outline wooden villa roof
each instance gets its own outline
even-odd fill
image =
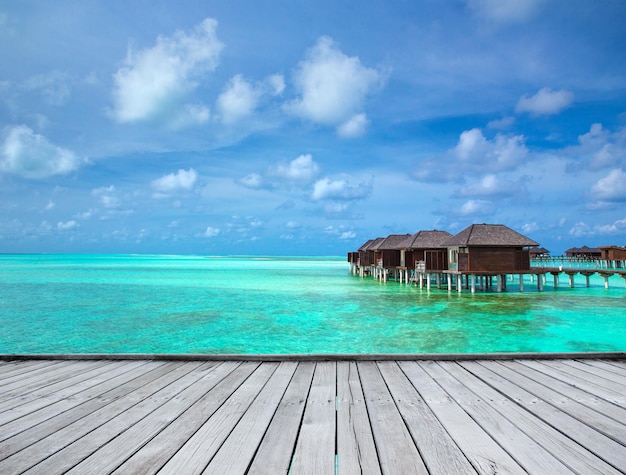
[[[395,234],[391,234],[375,245],[371,246],[369,250],[395,250],[404,249],[402,244],[407,238],[411,236],[410,234],[405,234],[401,235]]]
[[[410,236],[403,244],[402,249],[428,249],[445,248],[445,242],[453,236],[446,231],[432,230],[422,230]]]
[[[367,249],[370,244],[375,240],[371,239],[367,241],[357,250],[359,251],[363,251]]]
[[[380,237],[369,241],[360,249],[358,250],[363,251],[373,251],[377,245],[385,239],[385,238]]]
[[[601,252],[599,248],[591,248],[585,245],[584,244],[581,248],[573,247],[565,251],[567,253],[594,253],[598,254]]]
[[[550,252],[546,249],[543,247],[534,247],[530,249],[530,254],[533,255],[549,255]]]
[[[519,246],[523,247],[528,246],[538,246],[538,243],[519,233],[501,224],[473,224],[463,230],[445,242],[445,246]]]

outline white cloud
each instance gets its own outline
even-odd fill
[[[224,91],[220,95],[217,100],[217,107],[222,121],[227,124],[231,124],[251,115],[256,107],[260,92],[257,90],[239,74],[231,78]]]
[[[157,192],[158,196],[168,195],[180,191],[191,190],[197,181],[198,174],[192,167],[188,170],[179,169],[177,173],[171,173],[151,182],[151,187]]]
[[[525,234],[530,234],[536,232],[540,229],[539,225],[535,222],[530,222],[532,223],[525,223],[521,228],[522,232]]]
[[[345,180],[331,180],[327,177],[319,180],[315,183],[311,197],[314,201],[325,200],[347,201],[363,199],[370,195],[372,191],[372,184],[364,184],[352,185]]]
[[[459,210],[459,214],[464,216],[477,215],[490,214],[492,210],[490,205],[488,202],[481,200],[469,200],[463,204]]]
[[[219,235],[221,231],[219,228],[208,226],[204,234],[204,237],[212,238],[215,237]]]
[[[519,185],[499,178],[493,174],[488,174],[481,179],[480,181],[468,184],[460,189],[458,195],[464,197],[478,197],[489,198],[506,196],[511,195],[517,192],[519,188]]]
[[[102,206],[106,208],[116,208],[120,206],[121,202],[117,195],[117,189],[112,185],[107,187],[102,187],[92,190],[91,194],[96,197]]]
[[[591,226],[584,222],[578,222],[570,229],[569,234],[576,237],[589,237],[601,235],[607,235],[622,234],[626,232],[626,218],[617,220],[612,223],[606,224],[598,224]]]
[[[614,169],[606,176],[597,181],[592,187],[591,192],[594,198],[601,201],[620,202],[626,201],[626,172],[620,169]]]
[[[500,119],[496,119],[491,121],[487,124],[487,127],[491,129],[506,129],[512,126],[515,122],[515,118],[510,116],[506,117],[504,117]]]
[[[72,220],[65,222],[58,222],[57,225],[57,229],[62,230],[69,230],[77,227],[78,225],[76,221]]]
[[[593,123],[588,132],[578,137],[579,145],[569,149],[568,152],[580,158],[576,161],[586,168],[590,168],[596,170],[618,166],[626,167],[626,126],[614,132],[606,129],[599,123]]]
[[[286,105],[286,110],[296,115],[321,124],[337,126],[345,123],[361,112],[365,98],[370,91],[382,82],[381,74],[377,70],[365,67],[361,63],[358,57],[349,57],[338,49],[330,37],[322,37],[308,53],[306,59],[300,63],[294,78],[296,88],[300,94],[299,98]]]
[[[208,122],[210,118],[210,111],[209,107],[202,104],[185,104],[178,112],[172,115],[168,125],[172,129],[176,130],[185,128],[190,126],[201,125]]]
[[[347,231],[342,233],[341,234],[339,237],[340,240],[350,240],[355,238],[357,234],[352,231]]]
[[[346,122],[342,124],[338,127],[338,136],[346,138],[353,138],[361,136],[365,134],[368,124],[367,116],[362,113],[361,114],[357,114],[352,117]]]
[[[275,96],[281,95],[285,88],[285,83],[283,75],[279,74],[275,74],[267,78],[267,83],[270,88],[270,93]]]
[[[262,176],[255,173],[253,173],[237,180],[238,183],[248,188],[256,189],[265,188],[266,184]]]
[[[312,158],[312,154],[302,154],[287,164],[278,164],[273,171],[273,174],[283,179],[296,182],[305,183],[309,182],[317,176],[320,170],[318,165]]]
[[[572,92],[564,90],[553,91],[549,88],[542,88],[534,96],[524,96],[519,99],[516,108],[516,112],[521,113],[525,112],[537,115],[550,115],[559,113],[564,109],[570,106],[575,96]]]
[[[44,136],[37,134],[31,129],[23,124],[5,129],[5,139],[0,152],[0,171],[2,171],[29,178],[44,178],[59,174],[66,174],[79,168],[85,161],[69,150],[50,143]]]
[[[460,164],[466,169],[484,170],[487,165],[494,170],[507,170],[523,163],[528,154],[523,135],[509,135],[497,134],[493,140],[489,140],[485,137],[480,129],[471,129],[461,133],[459,141],[452,152],[461,162],[453,162],[448,165],[457,168]],[[441,161],[436,161],[431,164],[441,170],[442,166]]]
[[[114,87],[113,91],[114,107],[113,116],[120,122],[130,122],[155,119],[161,116],[171,115],[173,111],[180,109],[183,98],[197,87],[196,79],[206,73],[216,69],[223,45],[216,36],[217,21],[207,18],[190,32],[178,31],[171,36],[158,36],[155,46],[135,52],[129,49],[125,63],[114,75]]]
[[[476,15],[483,19],[499,23],[520,22],[528,20],[537,9],[542,0],[468,0],[468,6]]]
[[[476,128],[461,133],[458,143],[455,148],[455,152],[458,158],[465,160],[476,158],[485,154],[488,146],[487,140],[480,129]]]

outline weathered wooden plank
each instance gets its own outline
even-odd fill
[[[480,473],[499,473],[524,474],[525,470],[464,411],[430,376],[418,362],[400,362],[400,366],[421,396],[426,402],[458,446],[459,446],[475,469]]]
[[[626,413],[625,409],[602,400],[590,401],[582,389],[583,403],[573,398],[582,391],[575,387],[570,387],[558,380],[551,379],[540,371],[534,370],[527,365],[506,363],[508,367],[512,368],[537,383],[541,383],[545,386],[532,386],[536,389],[526,388],[550,403],[557,405],[560,410],[567,413],[608,436],[626,444],[626,426],[623,422],[626,418],[622,416]],[[599,412],[596,408],[613,413],[609,416]]]
[[[215,474],[223,474],[227,475],[245,473],[253,458],[255,453],[291,379],[297,366],[297,362],[281,362],[279,366],[224,442],[206,468],[204,473]]]
[[[163,475],[184,473],[188,475],[202,473],[205,468],[227,437],[276,369],[277,363],[262,363],[256,369],[245,381],[221,406],[198,430],[163,467],[158,473]]]
[[[462,474],[476,473],[476,471],[434,414],[395,362],[379,362],[378,365],[393,398],[417,446],[430,474],[439,474],[446,475],[455,473]]]
[[[427,470],[416,446],[406,426],[375,362],[359,362],[358,367],[362,385],[382,471],[386,473],[397,473],[428,474]]]
[[[507,390],[512,384],[489,369],[490,364],[481,365],[476,362],[463,361],[458,364],[463,367],[465,371],[451,367],[445,367],[452,375],[474,392],[479,394],[501,413],[522,430],[530,437],[559,459],[572,470],[577,473],[604,475],[617,474],[621,473],[561,432],[518,405],[515,401],[515,393]],[[494,385],[500,389],[495,389]]]
[[[456,366],[456,362],[424,362],[423,367],[454,400],[495,440],[529,473],[566,473],[569,469],[550,453],[505,417],[477,394],[473,392],[445,370]]]
[[[626,363],[620,366],[618,361],[614,362],[617,364],[611,364],[610,362],[602,360],[594,360],[587,359],[583,360],[564,360],[564,362],[575,361],[577,364],[582,365],[592,368],[590,371],[600,370],[605,377],[618,381],[623,385],[626,385]]]
[[[0,405],[0,413],[10,410],[13,417],[18,412],[18,408],[23,413],[33,412],[33,406],[44,407],[47,401],[53,401],[79,393],[87,387],[94,385],[101,375],[105,374],[114,370],[119,366],[109,362],[102,361],[99,365],[80,373],[75,374],[71,377],[65,379],[51,385],[34,389],[28,393],[13,397],[2,398]],[[2,423],[7,422],[4,419]]]
[[[517,370],[526,376],[537,382],[541,383],[558,393],[585,406],[590,409],[613,419],[618,422],[626,421],[626,405],[621,405],[610,402],[591,393],[582,388],[572,386],[567,382],[556,379],[542,371],[543,367],[535,369],[527,365],[523,367],[513,365],[512,369]],[[585,409],[584,411],[592,421],[595,417],[595,413]],[[553,400],[557,404],[563,403],[562,397],[558,396]]]
[[[2,385],[4,380],[17,374],[23,377],[30,372],[45,367],[49,367],[55,364],[57,362],[50,360],[28,360],[26,361],[14,361],[8,362],[0,361],[0,386]]]
[[[206,393],[174,421],[146,443],[121,465],[113,473],[123,474],[138,473],[145,474],[156,473],[209,418],[252,372],[256,366],[250,364],[242,366],[239,362],[226,362],[206,376],[200,383],[204,386]]]
[[[494,362],[494,371],[513,383],[517,387],[507,389],[514,395],[516,402],[530,412],[536,415],[557,429],[572,437],[583,446],[616,468],[626,467],[626,452],[623,446],[578,419],[576,409],[580,409],[582,405],[576,403],[575,408],[570,402],[569,398],[555,393],[547,387],[520,373],[508,367],[508,363]],[[518,363],[513,363],[518,369],[522,370],[527,367]],[[546,401],[551,399],[555,401],[553,405]]]
[[[26,393],[34,389],[41,388],[61,380],[68,375],[80,370],[85,364],[89,366],[93,365],[93,361],[81,362],[64,361],[57,364],[49,368],[45,367],[31,372],[23,377],[18,374],[5,380],[0,387],[0,397],[5,398]]]
[[[364,396],[358,372],[357,362],[337,362],[337,464],[338,474],[380,474],[381,472]]]
[[[29,447],[27,451],[14,456],[11,463],[15,465],[26,464],[25,469],[37,462],[35,453],[43,457],[54,453],[88,433],[120,412],[134,405],[137,401],[126,396],[136,389],[138,384],[144,392],[155,386],[154,381],[169,373],[162,373],[174,366],[156,362],[134,361],[136,362],[117,363],[119,374],[83,392],[83,398],[87,398],[83,404],[76,400],[76,406],[65,410],[39,424],[21,432],[0,444],[0,459]],[[162,380],[158,383],[158,388],[163,384]]]
[[[27,429],[35,426],[49,419],[65,412],[81,404],[83,401],[75,399],[68,398],[64,399],[53,400],[51,404],[47,404],[45,399],[39,404],[36,402],[32,405],[39,408],[31,412],[26,408],[19,407],[12,411],[6,411],[11,419],[10,421],[0,425],[0,440],[5,440]]]
[[[569,385],[595,395],[608,401],[626,406],[626,394],[622,393],[623,387],[599,376],[583,372],[575,368],[565,366],[556,361],[539,362],[527,360],[520,360],[521,363],[549,376],[555,380],[565,382]]]
[[[290,473],[325,474],[335,473],[336,389],[336,362],[331,362],[317,363],[306,405],[295,449]]]
[[[622,389],[626,384],[626,371],[621,372],[615,367],[608,367],[602,362],[591,360],[563,360],[562,363],[567,366],[575,367],[587,373],[595,374],[618,384]]]
[[[151,384],[137,388],[120,399],[121,406],[114,406],[117,410],[129,404],[128,408],[119,412],[108,407],[101,408],[88,416],[99,421],[100,425],[93,427],[89,420],[82,419],[64,429],[71,430],[84,424],[90,425],[92,430],[86,433],[81,428],[82,436],[33,467],[27,473],[66,473],[74,466],[105,446],[111,441],[159,407],[176,397],[179,393],[183,392],[198,379],[197,373],[186,368],[184,363],[166,363],[172,365],[172,369]],[[113,454],[112,459],[117,461],[117,454]],[[49,442],[54,444],[54,438]]]
[[[312,362],[300,362],[298,367],[286,391],[261,443],[249,469],[248,475],[257,475],[287,473],[288,471],[309,392],[316,364]]]

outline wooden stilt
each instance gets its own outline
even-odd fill
[[[519,290],[520,292],[524,292],[524,276],[523,274],[519,274]]]

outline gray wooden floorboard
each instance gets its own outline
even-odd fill
[[[84,360],[0,362],[0,473],[9,475],[21,473],[159,474],[336,474],[562,473],[616,474],[626,472],[626,361],[602,359],[548,360],[471,360],[467,359],[379,361],[343,360],[254,361],[250,361]]]

